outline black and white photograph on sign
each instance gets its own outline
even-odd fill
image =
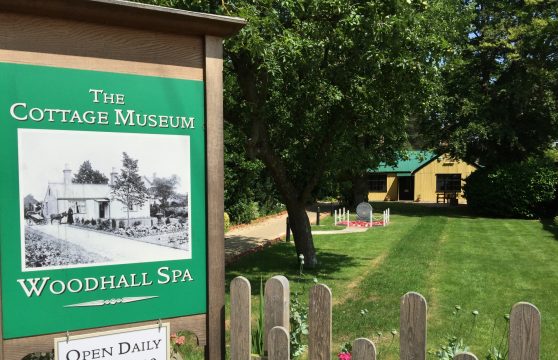
[[[191,258],[190,186],[190,140],[189,136],[53,130],[18,129],[18,140],[22,262],[23,271],[187,259]]]

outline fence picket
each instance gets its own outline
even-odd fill
[[[478,359],[474,354],[467,352],[463,352],[465,353],[459,353],[452,359],[455,360],[478,360]]]
[[[231,360],[250,360],[251,356],[251,288],[250,282],[245,278],[240,276],[232,280],[230,287],[231,301],[231,328],[230,332],[231,340]]]
[[[290,360],[289,313],[289,281],[283,276],[274,276],[265,283],[265,303],[264,346],[270,360]],[[426,360],[427,320],[427,302],[420,293],[410,292],[401,297],[400,308],[400,360]],[[530,303],[521,302],[514,305],[510,314],[509,349],[509,360],[539,360],[540,345],[541,316],[538,309]],[[309,328],[308,343],[309,347],[308,360],[329,360],[331,352],[332,326],[332,292],[326,285],[320,284],[313,287],[310,291],[308,318]],[[251,360],[251,285],[246,278],[238,276],[231,283],[231,344],[231,360]],[[376,360],[377,355],[374,343],[367,338],[358,338],[353,343],[352,360]],[[455,355],[452,360],[479,360],[473,353],[464,352]],[[386,215],[389,223],[389,211]]]
[[[539,310],[532,304],[524,302],[518,302],[513,307],[510,315],[509,352],[509,360],[538,360],[540,348],[540,335],[541,319]]]
[[[368,339],[364,338],[357,338],[353,343],[352,349],[353,353],[352,354],[352,360],[376,360],[376,349],[374,343]]]
[[[325,285],[319,284],[312,287],[310,291],[308,316],[309,332],[308,342],[309,346],[309,360],[329,360],[331,352],[332,322],[332,295],[331,290]]]
[[[271,329],[276,326],[283,326],[289,333],[289,309],[290,297],[289,283],[286,277],[279,275],[271,278],[266,282],[265,287],[264,326],[264,350],[268,350],[267,342]]]
[[[290,346],[289,335],[287,331],[284,327],[280,326],[276,326],[271,329],[269,335],[268,343],[269,348],[268,355],[268,360],[289,360],[290,356]]]
[[[400,312],[400,360],[426,360],[426,326],[427,304],[425,299],[422,295],[415,292],[410,292],[401,297]]]

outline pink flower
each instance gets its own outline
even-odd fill
[[[350,352],[342,352],[338,354],[338,359],[341,360],[351,360],[351,356]]]
[[[177,335],[178,334],[174,333],[173,334],[172,333],[170,337],[171,341],[171,342],[175,342],[176,341]]]
[[[183,345],[185,342],[185,336],[181,336],[176,339],[176,344],[181,345]],[[346,359],[349,360],[351,359]]]

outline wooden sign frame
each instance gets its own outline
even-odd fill
[[[39,65],[185,79],[203,80],[205,85],[206,159],[207,314],[160,319],[171,324],[172,331],[187,330],[197,334],[199,345],[205,345],[207,359],[225,359],[225,353],[225,294],[223,206],[223,79],[222,75],[223,61],[222,43],[224,38],[234,35],[246,24],[243,19],[183,11],[117,0],[0,0],[0,62]],[[17,360],[32,352],[47,352],[52,350],[54,338],[66,336],[65,332],[4,340],[2,334],[2,307],[0,306],[0,359]],[[72,335],[118,329],[131,324],[119,325],[73,331]],[[136,326],[153,324],[153,320],[132,324]],[[0,304],[2,297],[0,285]]]

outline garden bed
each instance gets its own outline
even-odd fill
[[[26,225],[25,230],[25,262],[27,268],[33,268],[70,265],[96,263],[111,260],[98,254],[90,252],[79,246],[63,240],[58,239],[46,234],[44,234]]]
[[[150,226],[140,225],[136,225],[126,228],[121,227],[113,229],[110,227],[110,223],[107,219],[108,225],[104,221],[94,225],[90,224],[74,223],[72,226],[102,233],[153,244],[184,250],[189,250],[189,237],[188,224],[179,222],[168,224]]]

